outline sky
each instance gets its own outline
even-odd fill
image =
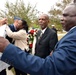
[[[23,0],[26,5],[28,4],[28,2],[33,6],[35,6],[36,3],[36,9],[41,12],[45,13],[49,13],[48,12],[51,8],[54,4],[55,5],[56,2],[60,0]],[[16,0],[1,0],[0,3],[0,9],[4,9],[5,7],[5,5],[6,1],[14,3]]]

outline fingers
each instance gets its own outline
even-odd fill
[[[8,24],[8,22],[7,18],[2,18],[4,19],[0,20],[0,26],[6,24]]]

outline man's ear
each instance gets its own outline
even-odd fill
[[[72,1],[75,3],[76,3],[76,0]]]

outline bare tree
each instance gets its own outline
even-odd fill
[[[28,25],[30,25],[33,19],[34,21],[36,19],[36,15],[38,11],[37,10],[36,8],[35,10],[36,4],[33,8],[29,2],[27,6],[26,6],[23,1],[24,0],[16,0],[16,2],[14,3],[9,3],[8,0],[5,4],[5,6],[6,10],[0,10],[0,17],[3,17],[1,18],[6,17],[7,17],[9,21],[10,24],[13,20],[13,17],[16,16],[20,17],[24,19],[28,22]]]

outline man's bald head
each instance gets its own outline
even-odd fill
[[[46,14],[42,14],[38,17],[42,16],[46,16],[44,17],[49,20],[49,16]]]

